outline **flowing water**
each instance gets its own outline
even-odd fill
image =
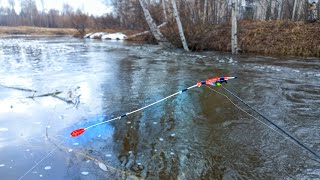
[[[224,85],[256,109],[315,151],[320,153],[320,60],[312,58],[276,58],[257,56],[242,56],[234,57],[229,54],[210,52],[189,53],[179,50],[167,50],[151,45],[131,44],[119,41],[82,40],[68,37],[8,37],[0,39],[0,169],[1,179],[136,179],[140,178],[145,179],[320,179],[320,164],[314,156],[274,130],[251,117],[233,105],[229,100],[204,86],[190,90],[142,111],[112,122],[89,129],[79,137],[74,138],[70,136],[70,132],[123,114],[149,104],[210,77],[225,75],[240,77]],[[262,118],[252,112],[238,101],[230,96],[235,103],[264,122]],[[221,87],[212,87],[217,91],[226,94]]]

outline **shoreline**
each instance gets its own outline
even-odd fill
[[[31,36],[73,36],[77,34],[77,32],[75,29],[69,28],[51,28],[41,27],[23,26],[0,26],[0,36],[24,36],[22,35]]]
[[[238,47],[240,50],[239,54],[248,55],[252,54],[257,55],[284,57],[294,56],[299,57],[320,57],[320,33],[319,35],[320,26],[320,22],[310,23],[300,21],[296,22],[288,21],[238,21]],[[220,25],[200,25],[196,26],[185,25],[184,29],[187,39],[189,48],[193,51],[208,51],[231,52],[231,31],[230,24]],[[50,36],[67,36],[80,37],[76,29],[68,28],[49,28],[41,27],[19,26],[0,26],[0,37],[15,36],[33,36],[37,37]],[[182,48],[182,46],[176,26],[171,24],[160,29],[164,35],[178,48]],[[156,41],[150,33],[133,38],[128,38],[127,41],[155,44]],[[108,29],[98,30],[88,29],[87,32],[123,32],[128,36],[137,33],[137,30],[122,30]]]

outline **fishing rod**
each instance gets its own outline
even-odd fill
[[[75,130],[70,133],[72,137],[76,137],[80,135],[86,131],[87,130],[96,126],[98,126],[112,121],[119,120],[122,118],[147,108],[159,103],[169,98],[173,97],[182,93],[193,88],[197,87],[201,87],[201,85],[208,85],[217,86],[221,86],[222,83],[227,83],[228,80],[238,78],[236,77],[232,77],[224,76],[222,77],[210,78],[204,81],[197,82],[196,84],[177,92],[170,95],[164,98],[145,106],[140,108],[124,114],[109,120],[103,121],[99,123],[94,124],[85,128],[80,128]]]
[[[232,92],[223,86],[221,85],[219,86],[231,95],[237,99],[253,111],[255,112],[279,130],[296,143],[301,147],[305,149],[314,155],[318,158],[320,159],[320,155],[319,155],[314,151],[312,149],[305,145],[293,136],[278,125],[265,116],[263,114],[256,110],[246,102]]]

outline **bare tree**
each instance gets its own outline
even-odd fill
[[[34,0],[23,0],[25,1],[21,1],[21,14],[27,18],[29,19],[29,25],[35,26],[34,25],[34,20],[33,22],[34,17],[38,15],[38,12],[36,4]]]
[[[177,0],[171,0],[173,8],[174,17],[175,17],[179,32],[180,38],[182,42],[184,50],[189,51],[189,50],[185,36],[183,30],[182,23],[181,23],[177,8],[176,1]]]
[[[231,39],[231,44],[232,54],[237,54],[238,47],[237,46],[237,0],[232,0],[232,22]]]
[[[78,9],[74,15],[72,17],[72,22],[73,28],[75,28],[78,32],[80,37],[83,37],[85,35],[87,26],[88,16],[86,14],[82,13],[82,11]]]
[[[299,1],[298,7],[297,10],[297,20],[300,20],[301,18],[301,14],[303,13],[304,9],[303,10],[304,2],[305,1]]]
[[[166,0],[162,0],[162,5],[164,18],[164,22],[167,22],[168,21],[166,9]]]
[[[277,20],[279,20],[283,17],[281,17],[282,12],[283,0],[279,0],[277,1],[278,3],[278,9]]]
[[[294,0],[294,4],[292,13],[292,17],[291,20],[294,21],[295,17],[296,8],[297,4],[297,0]]]
[[[125,11],[127,3],[126,4],[126,0],[116,0],[115,5],[116,3],[117,15],[119,19],[120,25],[122,27],[126,26],[125,25],[126,11]]]
[[[149,11],[146,6],[145,2],[143,0],[139,0],[139,2],[143,10],[145,18],[147,22],[152,34],[160,45],[167,47],[172,47],[172,45],[167,39],[160,31],[160,30],[155,23]]]
[[[48,27],[53,28],[53,27],[57,27],[58,26],[58,22],[57,21],[59,16],[59,12],[58,10],[50,9],[48,13]]]
[[[12,11],[14,10],[15,4],[15,0],[8,0],[8,2]]]
[[[203,17],[203,23],[205,23],[207,19],[207,15],[208,5],[208,0],[205,0],[204,3]]]
[[[8,2],[10,6],[11,10],[10,15],[12,16],[13,22],[12,21],[11,25],[16,25],[16,17],[17,15],[14,8],[15,6],[15,0],[8,0]]]

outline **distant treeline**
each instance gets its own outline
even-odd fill
[[[100,17],[89,16],[80,10],[74,10],[69,4],[64,4],[61,12],[57,10],[53,9],[46,11],[37,8],[35,0],[9,0],[10,6],[6,8],[0,7],[0,26],[34,26],[56,28],[73,28],[76,26],[82,26],[99,29],[108,28],[120,28],[140,30],[148,28],[144,18],[143,12],[141,8],[138,0],[111,0],[115,10],[112,14],[106,14]],[[310,4],[314,0],[238,0],[237,6],[239,14],[237,19],[268,20],[289,20],[298,21],[308,19],[308,12],[310,8]],[[177,5],[181,18],[182,24],[222,24],[230,21],[232,0],[177,0]],[[166,14],[171,14],[172,9],[170,0],[145,0],[149,10],[158,25],[167,20]],[[17,13],[14,8],[16,3],[20,3],[21,8],[21,12]],[[316,9],[319,9],[319,3],[316,3]],[[111,2],[106,0],[106,3]],[[44,2],[42,1],[42,6]]]
[[[229,23],[231,19],[231,12],[232,4],[236,1],[238,14],[238,20],[261,20],[265,21],[270,20],[280,20],[303,21],[309,19],[310,9],[315,9],[315,11],[318,15],[319,4],[317,0],[176,0],[182,23],[185,24],[213,24],[213,25]],[[113,2],[120,25],[127,28],[140,27],[143,23],[140,19],[144,19],[143,12],[140,7],[139,0],[112,0]],[[148,8],[157,24],[166,21],[166,14],[172,14],[171,0],[143,0],[147,3]]]
[[[55,9],[46,10],[46,11],[37,8],[35,0],[9,0],[10,7],[0,7],[0,26],[32,26],[54,28],[76,28],[79,26],[84,26],[88,28],[114,28],[119,26],[118,24],[117,17],[110,14],[106,14],[100,17],[91,16],[85,13],[78,9],[76,10],[68,4],[63,5],[62,12]],[[15,8],[16,3],[20,3],[21,9],[19,13],[16,12],[14,6]]]

